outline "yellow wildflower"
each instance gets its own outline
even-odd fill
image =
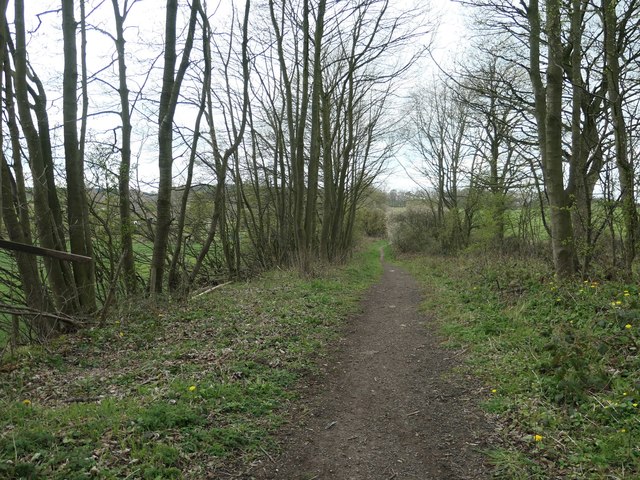
[[[497,388],[496,390],[495,388],[491,390],[491,393],[495,393],[493,394],[497,393]]]
[[[622,303],[622,301],[618,300],[616,300],[615,303],[617,305],[621,305]]]
[[[626,433],[626,429],[625,428],[621,428],[623,429],[620,429],[620,433]]]
[[[632,327],[632,325],[630,324],[626,324],[625,327],[625,329],[631,329]]]
[[[191,386],[187,389],[191,392],[193,392],[198,388],[194,385]]]
[[[124,337],[124,333],[123,332],[119,332],[119,337],[122,337],[120,338]]]
[[[539,442],[542,441],[543,438],[544,437],[538,434],[535,434],[533,438],[535,442]]]
[[[26,406],[30,406],[32,402],[28,399],[25,399],[21,402]]]

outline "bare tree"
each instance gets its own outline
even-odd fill
[[[134,258],[133,243],[133,234],[134,228],[131,215],[130,185],[131,155],[131,135],[132,131],[131,112],[127,75],[126,54],[124,27],[127,17],[136,0],[131,1],[125,0],[121,11],[118,0],[112,0],[112,4],[116,30],[115,43],[117,52],[119,85],[118,90],[120,98],[122,134],[120,153],[121,159],[119,173],[119,201],[120,223],[120,237],[122,245],[122,267],[127,293],[134,294],[137,290],[136,270]]]
[[[162,292],[168,241],[172,221],[171,214],[171,197],[173,174],[173,121],[183,79],[189,64],[189,60],[193,43],[200,4],[199,0],[193,0],[191,7],[187,36],[180,63],[177,72],[175,71],[177,58],[176,52],[178,0],[167,0],[166,9],[165,40],[163,77],[158,119],[158,147],[159,181],[157,199],[157,211],[153,253],[150,275],[149,287],[152,295]]]
[[[36,87],[31,89],[27,82],[27,74],[28,70],[24,16],[24,0],[15,0],[15,29],[16,41],[13,53],[15,68],[15,93],[17,110],[27,146],[33,178],[33,200],[36,217],[35,221],[38,231],[40,244],[46,248],[65,251],[65,238],[62,223],[62,213],[54,179],[54,167],[52,155],[46,97],[43,85],[33,71],[28,74]],[[69,313],[80,311],[76,288],[70,268],[64,261],[51,258],[45,258],[45,265],[57,308]],[[29,98],[30,92],[33,98],[35,115],[38,122],[38,128],[34,125]],[[53,327],[57,328],[56,321]]]
[[[92,235],[89,227],[88,208],[85,190],[84,177],[84,163],[79,146],[77,118],[77,82],[78,78],[77,63],[76,31],[77,25],[75,18],[73,0],[62,0],[62,21],[64,44],[63,109],[63,122],[67,194],[67,209],[69,236],[71,252],[88,257],[92,257]],[[96,310],[94,262],[77,262],[72,264],[80,310],[89,313]]]
[[[614,137],[614,150],[620,183],[622,211],[624,222],[625,237],[624,268],[626,278],[631,280],[633,263],[636,255],[636,249],[638,221],[634,192],[635,188],[633,157],[629,155],[628,140],[628,132],[625,116],[623,112],[623,97],[621,89],[621,73],[620,60],[626,32],[624,27],[629,21],[634,13],[637,14],[637,7],[630,8],[625,12],[625,16],[620,24],[622,28],[618,28],[618,18],[616,8],[618,2],[613,0],[602,0],[602,12],[604,24],[604,45],[606,61],[605,69],[607,80],[608,107],[610,112]]]

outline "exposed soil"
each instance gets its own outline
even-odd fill
[[[327,361],[326,373],[303,399],[304,406],[285,437],[284,454],[256,472],[258,478],[290,480],[326,480],[419,479],[423,480],[476,479],[489,478],[489,468],[483,463],[482,450],[491,429],[477,405],[480,388],[477,382],[454,369],[460,362],[460,352],[444,349],[429,316],[418,312],[421,295],[420,288],[411,276],[395,266],[385,264],[381,281],[371,289],[364,300],[362,314],[352,319],[341,343]]]

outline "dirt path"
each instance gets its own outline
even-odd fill
[[[318,385],[311,386],[304,410],[299,416],[285,445],[285,453],[264,469],[259,478],[290,480],[375,480],[408,479],[435,480],[488,478],[489,474],[478,451],[483,448],[483,432],[489,431],[482,414],[473,404],[478,392],[477,383],[451,370],[459,362],[454,351],[442,349],[428,318],[417,311],[421,296],[420,289],[411,276],[396,267],[385,264],[382,280],[370,290],[363,303],[363,313],[352,321],[343,341],[328,362],[327,373]]]

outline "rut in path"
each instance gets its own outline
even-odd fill
[[[369,291],[363,302],[363,313],[352,319],[342,342],[328,361],[327,372],[305,400],[305,414],[298,419],[285,443],[285,453],[274,461],[276,465],[265,465],[258,478],[290,480],[364,480],[419,479],[423,480],[476,479],[490,478],[480,452],[485,446],[483,440],[490,429],[477,405],[478,383],[452,370],[460,361],[454,351],[444,349],[429,322],[429,317],[418,312],[421,295],[420,289],[412,277],[395,266],[385,265],[381,281]]]

